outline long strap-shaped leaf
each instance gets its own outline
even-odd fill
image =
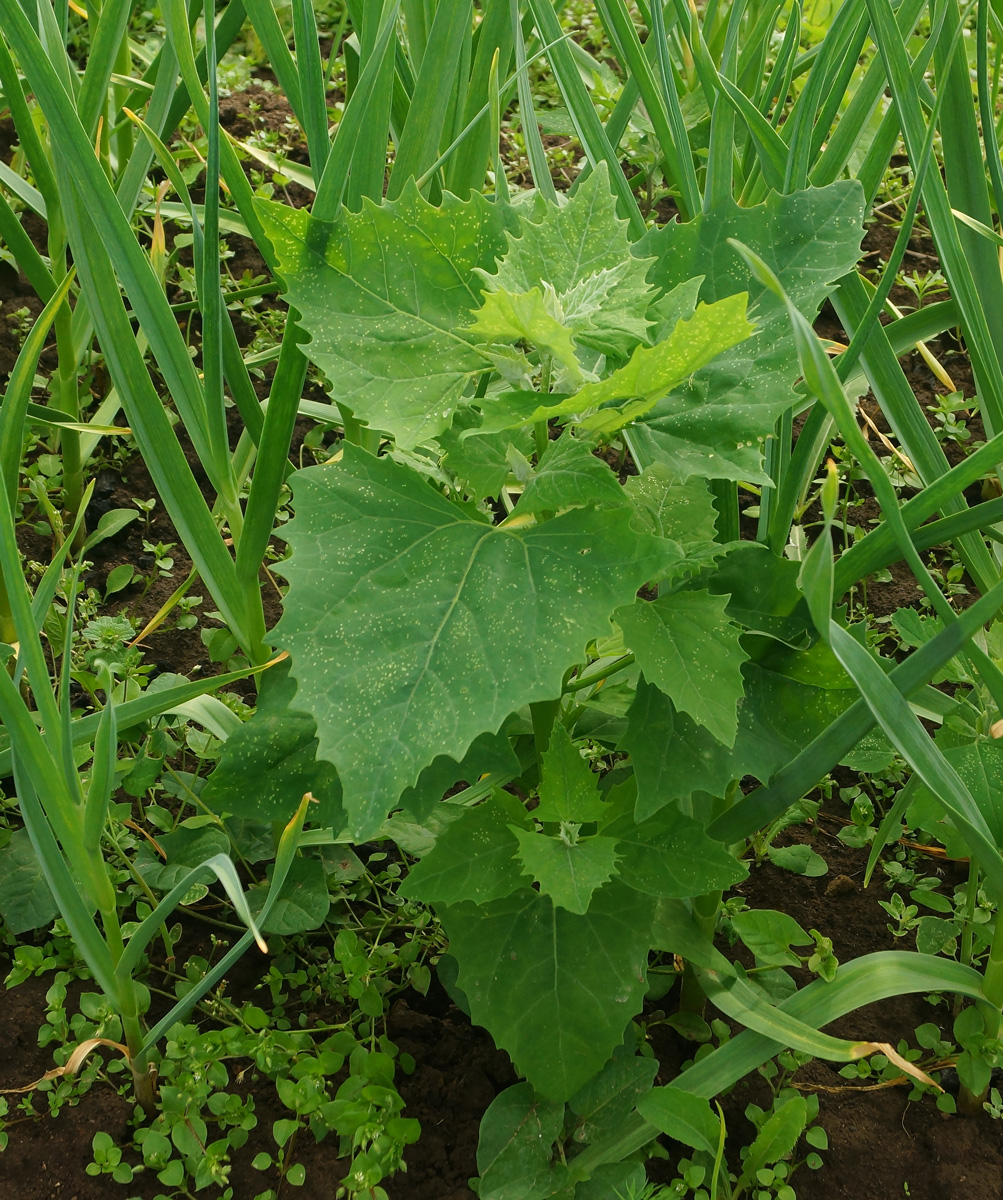
[[[949,464],[943,449],[919,406],[881,325],[875,325],[861,354],[867,376],[885,416],[923,481],[929,486],[949,472]],[[863,318],[867,307],[867,298],[860,277],[854,273],[843,279],[833,301],[836,311],[852,331]],[[995,579],[998,572],[983,543],[974,538],[959,541],[959,548],[979,587],[984,591]],[[945,498],[944,515],[960,511],[966,506],[963,497],[957,493]]]
[[[312,0],[293,0],[292,7],[296,55],[302,111],[299,115],[306,137],[311,167],[315,180],[320,178],[324,170],[330,147],[328,118],[323,67],[320,59],[319,38]]]
[[[24,424],[29,405],[35,372],[55,314],[67,296],[74,279],[73,272],[68,272],[52,295],[35,321],[21,348],[13,369],[10,374],[0,410],[0,484],[6,488],[11,509],[14,507],[22,458]]]
[[[184,0],[163,0],[162,6],[166,26],[192,106],[203,128],[208,129],[210,124],[209,105],[200,76]],[[253,191],[233,148],[228,139],[222,139],[220,146],[221,172],[231,196],[246,224],[251,237],[270,269],[274,270],[275,264],[270,243],[266,236],[255,211]]]
[[[831,542],[826,528],[804,563],[800,580],[817,629],[858,688],[890,743],[903,755],[954,821],[983,869],[987,888],[1003,902],[1003,859],[985,819],[961,778],[932,741],[898,689],[864,647],[832,619],[833,579]],[[887,522],[891,524],[904,556],[946,625],[958,620],[935,584],[911,542],[892,485],[857,424],[835,370],[816,335],[764,263],[745,249],[743,255],[761,281],[785,302],[794,331],[805,381],[831,412],[847,444],[868,475]],[[973,645],[966,648],[999,707],[1003,712],[1003,675],[985,653]]]
[[[563,32],[550,0],[528,0],[538,32],[545,43],[554,43],[550,56],[551,65],[572,119],[578,137],[593,168],[601,161],[606,161],[609,167],[610,179],[617,196],[620,215],[628,220],[632,237],[639,238],[645,231],[646,227],[635,198],[616,157],[579,73],[573,55],[563,41]]]
[[[951,500],[995,467],[1003,458],[1003,434],[998,434],[903,505],[901,512],[908,529],[922,535],[921,524],[936,512],[950,512]],[[881,524],[844,552],[836,563],[834,589],[838,599],[856,582],[898,558],[894,533],[890,526]],[[957,516],[964,518],[966,513],[962,510]]]
[[[183,1019],[195,1006],[201,997],[214,987],[226,974],[255,940],[255,932],[249,929],[223,958],[148,1032],[143,1047],[144,1051],[154,1046],[174,1023]],[[268,893],[258,917],[258,924],[263,926],[281,893],[297,850],[311,797],[308,792],[303,798],[298,810],[284,830],[279,841]]]
[[[400,135],[387,193],[388,201],[398,198],[409,179],[420,177],[437,158],[451,96],[452,89],[443,85],[443,80],[450,80],[465,35],[469,30],[472,17],[471,0],[438,0],[411,100],[406,122]]]
[[[368,120],[372,120],[372,107],[377,98],[377,87],[381,80],[385,82],[392,45],[392,39],[401,0],[384,0],[379,25],[370,54],[338,124],[333,145],[318,183],[312,214],[319,220],[333,221],[337,218],[345,193],[352,165],[360,149],[360,142]],[[385,168],[385,128],[382,132],[380,186]],[[383,128],[377,119],[377,129]]]
[[[39,862],[42,866],[49,887],[76,946],[101,989],[117,1003],[121,994],[110,952],[93,917],[93,908],[82,896],[39,803],[35,786],[17,757],[14,762],[15,782],[25,826]],[[82,872],[87,865],[81,861],[79,867]]]
[[[117,707],[117,720],[120,728],[127,729],[153,719],[195,698],[210,693],[248,676],[248,670],[227,673],[150,692],[146,692],[134,699],[120,703]],[[100,714],[92,713],[73,721],[70,728],[72,746],[87,744],[93,740],[100,720]],[[0,777],[10,776],[12,770],[12,753],[9,745],[0,750]],[[14,731],[5,716],[3,722],[9,737]],[[19,751],[24,754],[23,747],[19,745]]]
[[[710,835],[728,844],[739,842],[779,817],[860,743],[878,722],[862,698],[857,701],[770,780],[769,785],[752,791],[708,828]],[[999,612],[1003,604],[1003,584],[1002,580],[961,615],[959,619],[893,669],[887,677],[903,697],[907,698],[915,693],[952,658],[963,652],[971,637]]]
[[[134,235],[70,102],[29,23],[17,8],[10,8],[6,18],[6,32],[17,49],[21,65],[47,119],[55,153],[64,182],[71,180],[86,198],[88,214],[144,328],[152,350],[201,460],[211,473],[212,461],[205,426],[202,390],[185,342],[148,260]],[[66,205],[65,182],[59,187]]]
[[[680,132],[686,134],[680,111],[678,120],[674,120],[674,109],[678,109],[678,98],[670,77],[666,75],[667,63],[661,61],[662,87],[658,87],[653,73],[624,0],[599,0],[597,5],[604,26],[615,35],[627,69],[635,83],[667,163],[670,176],[680,187],[684,204],[691,215],[695,215],[699,205],[688,137],[680,138]],[[653,0],[651,12],[661,18],[661,0]],[[653,27],[652,37],[659,36]],[[660,57],[663,48],[660,43]]]
[[[700,969],[697,976],[708,999],[726,1015],[744,1026],[791,1048],[799,1049],[823,1060],[844,1062],[859,1059],[872,1050],[867,1042],[853,1042],[822,1033],[818,1029],[770,1004],[741,975],[722,976],[712,970]]]
[[[131,0],[105,0],[89,50],[88,58],[76,106],[84,128],[92,138],[106,100],[111,76],[116,67],[116,55],[125,35],[132,6]]]
[[[263,419],[259,402],[249,375],[231,322],[221,309],[223,368],[226,379],[248,433],[256,445],[260,443]],[[192,200],[188,187],[174,157],[151,126],[134,114],[130,117],[140,129],[188,213],[193,228],[193,245],[196,251],[196,262],[204,262],[204,235],[200,222],[200,208]],[[214,278],[212,283],[216,290],[220,289],[219,278]],[[205,289],[208,280],[202,277],[199,288]],[[201,206],[201,213],[205,214],[205,206]],[[204,268],[199,274],[204,275]]]
[[[833,981],[816,980],[776,1007],[780,1012],[820,1028],[861,1007],[894,996],[946,991],[977,1000],[985,1000],[980,974],[972,968],[944,958],[910,952],[890,951],[867,954],[840,966]],[[788,1046],[754,1030],[745,1030],[681,1073],[669,1086],[709,1099],[721,1094]],[[635,1113],[608,1137],[586,1148],[574,1163],[583,1172],[593,1172],[605,1162],[621,1160],[658,1137],[660,1131]]]
[[[924,205],[952,293],[959,306],[978,385],[980,406],[989,435],[1003,430],[1003,373],[995,344],[1003,345],[1003,336],[994,333],[998,321],[1003,321],[1003,284],[997,268],[991,281],[984,271],[979,271],[978,282],[961,240],[941,172],[929,172],[924,189]],[[903,137],[910,157],[917,162],[925,130],[919,98],[913,85],[906,52],[889,0],[866,0],[878,48],[884,61],[889,83],[900,119]]]
[[[108,256],[90,221],[90,210],[68,184],[67,222],[83,289],[94,317],[96,330],[112,379],[119,393],[129,425],[151,473],[152,479],[181,539],[228,625],[243,647],[249,651],[246,636],[248,606],[261,600],[257,595],[245,595],[237,584],[233,560],[224,546],[212,515],[204,500],[137,347]]]

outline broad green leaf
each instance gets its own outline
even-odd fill
[[[732,926],[745,945],[755,956],[758,964],[772,966],[801,966],[801,959],[789,947],[812,945],[812,939],[792,916],[779,911],[763,909],[751,909],[731,917]]]
[[[441,464],[463,482],[468,493],[476,499],[496,498],[512,471],[512,454],[528,459],[533,451],[533,436],[530,427],[485,433],[473,425],[469,436],[462,436],[465,428],[460,423],[472,410],[466,409],[459,412],[452,427],[438,435],[438,443],[445,453]]]
[[[566,415],[566,411],[574,411],[573,405],[564,407],[571,394],[566,392],[552,392],[546,395],[537,391],[519,387],[495,394],[490,394],[480,402],[482,410],[482,424],[478,435],[503,431],[527,430],[538,421],[547,421],[552,417]]]
[[[509,246],[494,275],[482,272],[488,290],[506,289],[512,292],[525,292],[546,282],[552,286],[566,322],[578,342],[608,356],[625,357],[638,342],[647,341],[648,309],[658,293],[644,280],[650,262],[634,254],[627,236],[627,223],[618,219],[606,169],[600,165],[563,206],[547,205],[539,221],[524,219],[518,236],[508,233]]]
[[[615,619],[623,631],[625,644],[634,654],[646,678],[671,698],[677,710],[685,712],[727,746],[734,746],[738,726],[737,705],[745,691],[741,668],[748,656],[740,646],[740,630],[726,615],[728,598],[703,591],[683,591],[667,594],[652,602],[639,601],[616,612]]]
[[[742,293],[711,304],[700,304],[691,320],[679,322],[667,338],[652,347],[637,345],[628,362],[603,381],[587,384],[572,394],[561,396],[538,393],[535,408],[530,398],[534,393],[513,392],[502,396],[495,404],[487,400],[484,405],[486,427],[507,428],[559,418],[572,419],[578,427],[606,437],[648,413],[667,392],[714,359],[716,355],[748,337],[752,327],[745,318],[746,298]],[[617,407],[600,407],[621,401],[627,402]]]
[[[595,893],[588,913],[582,916],[554,907],[549,898],[528,889],[484,906],[468,904],[442,909],[439,914],[459,966],[459,985],[469,1000],[472,1019],[487,1028],[498,1045],[509,1053],[519,1071],[550,1100],[563,1100],[574,1094],[599,1070],[622,1041],[627,1022],[640,1011],[646,986],[646,970],[654,902],[615,880]]]
[[[721,354],[749,338],[754,328],[746,318],[747,294],[739,293],[710,304],[700,303],[691,318],[679,321],[666,338],[653,346],[636,346],[628,362],[603,381],[583,386],[574,398],[578,411],[585,411],[614,401],[637,400],[643,403],[631,410],[635,419],[647,412],[673,388]],[[586,427],[598,426],[598,416],[596,421],[582,421]]]
[[[609,1135],[628,1117],[641,1096],[650,1089],[658,1069],[658,1062],[652,1058],[622,1055],[611,1059],[599,1074],[569,1099],[569,1107],[579,1120],[573,1134],[574,1142],[591,1143]]]
[[[454,804],[436,803],[421,820],[413,816],[405,809],[401,809],[385,821],[374,836],[374,840],[389,838],[406,854],[420,858],[428,854],[445,831],[454,823],[463,819],[465,808]]]
[[[513,823],[522,807],[514,797],[499,791],[483,803],[466,811],[439,835],[433,847],[411,869],[400,887],[401,896],[427,903],[456,904],[468,900],[481,905],[508,896],[526,885],[516,858],[519,846],[513,831]],[[528,825],[529,821],[523,810],[522,823]]]
[[[599,780],[572,741],[565,727],[558,721],[553,728],[548,748],[542,757],[539,805],[532,815],[541,822],[585,823],[601,819],[609,810],[599,796]]]
[[[277,253],[290,304],[300,313],[302,327],[312,336],[304,351],[327,375],[332,398],[350,409],[357,418],[390,435],[406,448],[421,444],[449,426],[452,413],[471,380],[491,364],[461,331],[480,302],[481,287],[474,268],[491,267],[506,245],[502,236],[506,223],[516,221],[506,205],[488,202],[477,194],[462,202],[446,194],[439,208],[427,203],[411,182],[397,201],[377,205],[367,200],[357,214],[344,210],[336,224],[321,223],[301,211],[270,203],[260,205],[261,218]]]
[[[290,651],[298,687],[296,703],[318,721],[319,756],[334,763],[341,781],[351,832],[359,841],[375,832],[404,789],[441,753],[460,761],[477,735],[495,729],[522,704],[558,697],[566,670],[581,659],[588,640],[609,632],[609,614],[681,557],[676,544],[633,530],[631,511],[574,510],[538,525],[492,527],[471,518],[406,468],[348,445],[339,464],[307,469],[293,476],[296,517],[285,533],[293,554],[281,567],[290,582],[284,614],[273,634],[276,643]],[[513,651],[533,645],[532,655]]]
[[[738,707],[738,729],[733,749],[725,746],[685,714],[677,711],[670,698],[642,677],[628,716],[628,726],[620,746],[630,754],[638,783],[637,819],[642,820],[666,804],[699,790],[721,796],[730,781],[751,774],[765,783],[857,699],[858,694],[845,676],[799,679],[798,668],[814,669],[814,650],[799,653],[782,646],[763,663],[746,662],[742,669],[746,692]]]
[[[995,740],[984,739],[970,744],[944,748],[941,752],[966,785],[995,839],[997,846],[1003,848],[1003,744]],[[911,826],[922,829],[936,837],[952,857],[967,857],[968,851],[964,838],[928,788],[919,782],[907,812],[907,820]]]
[[[539,885],[541,892],[551,898],[555,906],[580,915],[587,912],[594,892],[617,873],[618,846],[614,839],[600,836],[571,841],[560,835],[551,836],[511,826],[511,830],[519,844],[518,856],[526,873]]]
[[[628,1160],[621,1162],[604,1164],[593,1171],[588,1180],[578,1183],[574,1192],[574,1200],[608,1200],[612,1197],[643,1195],[647,1177],[643,1163]]]
[[[215,825],[196,827],[182,826],[173,833],[158,835],[157,844],[166,856],[166,862],[148,846],[142,847],[137,853],[135,861],[136,868],[150,887],[160,891],[170,891],[193,869],[214,856],[228,854],[230,847],[229,840],[224,832]]]
[[[811,618],[798,582],[800,564],[774,555],[768,547],[747,542],[732,545],[708,583],[709,591],[728,597],[727,614],[747,628],[766,633],[780,640],[797,644],[804,643],[806,631],[811,628]],[[840,680],[839,687],[853,686],[831,653],[826,651],[833,678]]]
[[[663,536],[679,542],[687,551],[705,544],[716,544],[719,555],[726,549],[715,542],[717,513],[706,481],[693,478],[681,484],[664,464],[656,462],[646,468],[641,475],[629,478],[624,487],[640,512],[648,516],[655,531]]]
[[[555,512],[574,507],[619,507],[631,503],[608,464],[593,454],[590,445],[567,434],[549,443],[535,474],[526,487],[518,504],[518,513]]]
[[[746,877],[747,871],[721,844],[708,836],[699,822],[681,812],[674,806],[666,806],[650,819],[636,825],[633,813],[627,813],[600,827],[604,836],[616,840],[621,879],[631,887],[657,898],[681,899],[726,889]]]
[[[801,372],[785,306],[758,283],[727,239],[734,238],[749,246],[769,264],[800,311],[813,320],[832,284],[856,265],[862,236],[863,194],[857,181],[845,181],[788,195],[772,193],[764,205],[743,209],[730,200],[686,223],[673,222],[646,235],[637,245],[637,253],[658,259],[649,272],[650,281],[667,290],[697,275],[706,276],[699,297],[709,303],[745,290],[758,328],[753,336],[719,356],[659,403],[632,434],[646,459],[659,458],[684,478],[694,475],[765,482],[761,449],[781,412],[795,401],[793,386]]]
[[[639,1100],[637,1107],[642,1117],[660,1131],[677,1141],[694,1149],[703,1151],[715,1157],[718,1153],[720,1134],[720,1120],[707,1100],[676,1088],[663,1087],[653,1089]]]
[[[792,873],[808,877],[819,877],[828,873],[828,867],[824,859],[807,845],[798,844],[784,847],[771,846],[767,852],[770,861],[776,866]]]
[[[654,685],[646,682],[642,676],[638,683],[635,699],[628,713],[627,730],[619,746],[629,753],[638,785],[637,820],[643,821],[666,805],[700,790],[718,796],[723,795],[732,779],[748,774],[769,778],[777,762],[787,757],[784,748],[774,741],[763,742],[743,737],[741,728],[735,750],[730,750],[684,714],[677,712],[670,699]]]
[[[324,922],[330,909],[330,895],[327,884],[327,875],[323,863],[316,859],[297,857],[292,862],[278,898],[262,925],[262,931],[286,936],[319,928]],[[259,886],[248,891],[248,904],[254,917],[261,911],[267,899],[269,887]],[[271,864],[267,870],[271,878]]]
[[[697,276],[679,284],[659,297],[649,310],[649,316],[655,324],[650,339],[653,343],[662,341],[672,333],[679,321],[690,320],[695,312],[704,280],[704,276]]]
[[[551,356],[566,368],[575,382],[580,382],[582,378],[570,330],[563,322],[560,303],[550,285],[545,282],[543,289],[535,287],[523,292],[514,293],[502,288],[486,293],[483,303],[465,332],[477,343],[530,343],[543,353]]]
[[[259,697],[258,707],[250,720],[224,742],[219,764],[209,777],[200,798],[215,812],[226,812],[238,817],[288,822],[308,791],[317,802],[308,809],[308,820],[314,825],[333,825],[340,829],[345,822],[341,809],[341,787],[331,763],[317,760],[316,724],[312,716],[290,708],[296,689],[285,662],[267,672]]]
[[[916,931],[916,946],[919,953],[933,955],[948,952],[953,953],[952,944],[955,943],[961,932],[958,923],[934,916],[923,916],[919,921]]]
[[[563,1125],[564,1108],[534,1091],[529,1083],[520,1083],[507,1088],[492,1101],[481,1120],[477,1154],[477,1167],[480,1174],[477,1193],[481,1200],[541,1200],[551,1194],[548,1188],[553,1147]]]
[[[45,878],[44,872],[26,830],[22,828],[13,831],[9,842],[0,852],[0,914],[10,933],[17,935],[49,925],[58,914],[58,909]]]

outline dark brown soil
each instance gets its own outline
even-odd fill
[[[829,1136],[830,1148],[822,1154],[825,1166],[816,1173],[802,1167],[794,1180],[795,1191],[807,1200],[885,1200],[907,1196],[917,1200],[952,1200],[963,1196],[978,1200],[1000,1200],[1003,1195],[1003,1125],[986,1116],[967,1118],[942,1114],[929,1097],[910,1104],[907,1086],[870,1090],[844,1080],[833,1066],[814,1060],[795,1077],[796,1085],[819,1096],[819,1122]],[[878,902],[889,897],[877,872],[866,892],[861,886],[867,852],[850,849],[822,827],[812,845],[830,866],[828,874],[814,880],[793,876],[767,863],[753,870],[741,889],[751,907],[783,909],[807,930],[816,929],[829,938],[840,962],[876,951],[915,949],[912,937],[896,940],[887,928],[888,918]],[[950,1037],[951,1015],[944,1005],[930,1005],[921,994],[890,999],[851,1013],[827,1028],[838,1037],[896,1043],[904,1037],[915,1047],[914,1029],[924,1023],[935,1023]],[[727,1100],[729,1138],[741,1145],[744,1119],[740,1116],[750,1101],[766,1107],[771,1094],[756,1075],[740,1084]],[[932,862],[926,873],[946,875],[949,885],[958,881],[956,865]]]
[[[405,1115],[419,1119],[423,1136],[406,1154],[407,1170],[385,1185],[392,1200],[473,1200],[466,1180],[476,1173],[475,1157],[480,1116],[497,1093],[517,1080],[506,1055],[496,1049],[489,1036],[450,1004],[436,984],[427,999],[412,993],[393,1004],[386,1030],[399,1049],[414,1056],[417,1065],[411,1077],[398,1072],[399,1090],[406,1103]],[[128,1188],[86,1174],[94,1133],[105,1131],[124,1147],[131,1143],[132,1106],[101,1079],[84,1096],[63,1107],[57,1118],[23,1119],[13,1113],[20,1096],[10,1096],[9,1147],[0,1154],[0,1195],[6,1200],[104,1200],[111,1197],[151,1200],[165,1189],[151,1175],[139,1174]],[[2,1011],[5,1036],[0,1042],[0,1089],[26,1085],[52,1067],[51,1053],[37,1046],[37,1030],[44,1022],[45,994],[51,979],[33,979],[3,994]],[[248,1087],[233,1085],[230,1090],[253,1093],[258,1124],[233,1164],[230,1180],[235,1196],[249,1200],[271,1181],[249,1165],[259,1151],[274,1151],[271,1135],[272,1122],[290,1115],[277,1098],[273,1084],[264,1077]],[[296,1142],[295,1159],[307,1168],[306,1184],[292,1193],[306,1200],[328,1200],[349,1165],[339,1157],[336,1134],[317,1143],[307,1134]],[[238,969],[248,993],[255,982],[252,956],[246,957]],[[33,1106],[40,1115],[47,1109],[41,1093]],[[209,1200],[218,1200],[219,1189],[209,1188],[202,1193]],[[134,1162],[137,1157],[130,1149],[125,1158]]]
[[[886,1200],[890,1198],[1000,1200],[1003,1196],[1003,1125],[985,1118],[944,1117],[929,1098],[910,1104],[905,1086],[874,1090],[846,1082],[828,1063],[812,1062],[795,1076],[795,1085],[820,1097],[820,1122],[831,1141],[820,1172],[801,1168],[794,1182],[798,1194],[811,1200]],[[406,1114],[421,1121],[422,1137],[407,1153],[408,1170],[386,1185],[391,1200],[474,1200],[467,1182],[476,1172],[475,1153],[480,1115],[498,1092],[516,1080],[509,1062],[482,1029],[474,1028],[434,984],[427,999],[410,993],[393,1004],[388,1020],[388,1035],[417,1062],[414,1074],[397,1076]],[[841,962],[873,951],[913,948],[908,938],[896,943],[878,902],[888,895],[877,877],[866,892],[861,886],[866,853],[848,848],[834,836],[839,822],[823,820],[812,843],[829,865],[828,875],[813,880],[785,873],[768,863],[755,867],[738,891],[752,908],[782,908],[802,924],[829,937]],[[93,1179],[84,1173],[94,1133],[103,1130],[127,1145],[131,1107],[100,1080],[75,1106],[66,1106],[55,1120],[44,1117],[11,1125],[9,1150],[0,1155],[0,1195],[11,1200],[98,1200],[128,1193],[105,1178]],[[2,1009],[6,1036],[0,1043],[0,1087],[17,1086],[39,1076],[52,1064],[48,1052],[37,1047],[35,1034],[44,1017],[45,980],[33,980],[5,994]],[[949,1030],[949,1012],[918,995],[873,1004],[834,1023],[829,1031],[846,1038],[897,1042],[928,1021]],[[249,1200],[266,1184],[248,1165],[253,1154],[268,1148],[271,1122],[285,1114],[268,1080],[251,1083],[259,1124],[232,1168],[234,1195]],[[296,1193],[306,1200],[327,1200],[344,1169],[333,1136],[318,1144],[306,1136],[296,1144],[296,1157],[307,1169],[307,1183]],[[732,1155],[753,1136],[743,1113],[749,1103],[770,1104],[770,1091],[755,1073],[724,1099]],[[693,1049],[662,1025],[651,1029],[652,1044],[661,1062],[659,1082],[669,1082]],[[232,982],[231,995],[249,992],[256,981],[257,963],[252,955],[241,962]],[[140,1175],[127,1195],[152,1200],[160,1187]],[[679,1153],[672,1151],[670,1163],[651,1162],[651,1176],[667,1181]],[[929,873],[944,872],[948,884],[956,882],[954,864],[931,863]],[[218,1200],[216,1191],[206,1189],[207,1200]]]

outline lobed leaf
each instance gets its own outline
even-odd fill
[[[449,426],[454,409],[472,380],[491,365],[461,330],[481,301],[475,268],[491,266],[504,249],[503,230],[515,220],[507,206],[490,203],[476,193],[466,202],[447,195],[439,208],[425,201],[411,182],[397,201],[377,205],[366,199],[359,213],[344,212],[333,225],[312,219],[305,211],[262,202],[259,213],[276,250],[290,305],[300,312],[302,326],[312,337],[302,349],[328,376],[331,397],[373,428],[393,436],[406,449],[428,440]]]
[[[653,602],[638,601],[614,614],[623,632],[625,644],[634,654],[646,678],[672,699],[676,709],[686,713],[728,747],[734,745],[738,727],[737,706],[745,691],[741,668],[749,656],[740,646],[740,629],[727,616],[728,597],[701,591],[680,591],[663,596]]]
[[[281,570],[291,580],[284,614],[272,636],[291,653],[298,690],[296,704],[317,720],[320,757],[336,765],[351,831],[359,841],[372,834],[421,770],[442,753],[459,761],[479,733],[495,730],[520,705],[559,696],[565,671],[582,658],[587,641],[608,632],[611,611],[632,599],[638,588],[682,560],[677,544],[633,529],[631,509],[597,512],[581,508],[532,526],[487,526],[447,500],[406,467],[348,445],[339,463],[300,471],[292,478],[297,515],[285,533],[293,552]],[[530,656],[513,653],[513,646],[535,646]]]
[[[514,831],[513,820],[529,826],[529,820],[520,804],[514,797],[499,791],[482,804],[468,810],[439,834],[432,849],[412,866],[400,887],[400,894],[410,899],[439,904],[457,904],[468,900],[482,905],[506,897],[526,886],[516,857],[519,847]]]
[[[518,856],[524,868],[523,875],[529,875],[539,886],[541,893],[550,897],[555,906],[579,914],[587,913],[594,892],[617,873],[618,845],[615,839],[601,836],[589,837],[574,841],[513,827],[512,831],[518,843]]]
[[[649,280],[667,291],[697,275],[705,276],[700,299],[709,302],[746,291],[758,326],[753,336],[715,358],[653,408],[637,435],[645,460],[661,459],[683,479],[694,476],[768,482],[762,468],[762,447],[780,414],[796,401],[792,386],[800,374],[797,353],[784,306],[758,283],[727,239],[738,238],[768,262],[801,312],[813,319],[833,283],[855,266],[863,233],[863,193],[857,181],[844,181],[783,196],[774,192],[763,205],[743,209],[730,200],[686,223],[673,222],[644,236],[636,247],[639,254],[658,258],[649,271]]]
[[[508,248],[494,275],[482,272],[488,291],[527,292],[545,282],[553,288],[567,324],[578,342],[603,354],[624,358],[637,343],[646,341],[649,327],[648,310],[658,291],[645,281],[650,260],[634,255],[627,234],[627,222],[618,218],[605,164],[600,164],[563,206],[546,204],[540,220],[524,219],[518,235],[508,232]]]
[[[439,914],[459,964],[458,984],[470,1002],[471,1019],[489,1028],[497,1044],[509,1053],[520,1072],[549,1100],[566,1100],[595,1075],[622,1041],[626,1024],[642,1008],[654,902],[615,880],[595,892],[588,913],[580,916],[554,906],[549,898],[527,889],[482,907],[468,903],[442,909]]]

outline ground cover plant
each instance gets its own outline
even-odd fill
[[[0,174],[2,265],[32,303],[16,309],[0,420],[0,759],[8,785],[0,857],[0,902],[9,998],[38,981],[54,1068],[4,1083],[0,1167],[45,1100],[54,1117],[108,1081],[136,1106],[128,1127],[89,1137],[84,1177],[129,1196],[330,1194],[357,1196],[479,1195],[483,1199],[794,1196],[808,1170],[825,1171],[823,1107],[803,1072],[833,1062],[847,1079],[903,1084],[952,1119],[998,1120],[1003,1001],[999,790],[1003,692],[998,624],[1003,416],[999,18],[989,2],[849,0],[830,9],[775,3],[555,6],[542,1],[182,4],[14,2],[0,15],[0,81],[7,124]],[[862,880],[887,878],[887,945],[835,953],[832,933],[776,904],[744,902],[773,868],[795,881],[826,876],[815,832],[837,811]],[[437,1005],[459,1029],[485,1030],[476,1147],[450,1174],[425,1146],[448,1083],[409,1034]],[[866,1006],[912,995],[935,998],[947,1015],[877,1030]],[[936,849],[965,872],[950,896],[915,856]],[[941,389],[924,408],[906,368],[915,353]],[[909,599],[882,614],[874,595],[892,577]],[[154,657],[166,631],[198,661]],[[734,1103],[751,1078],[764,1086],[734,1126]]]

